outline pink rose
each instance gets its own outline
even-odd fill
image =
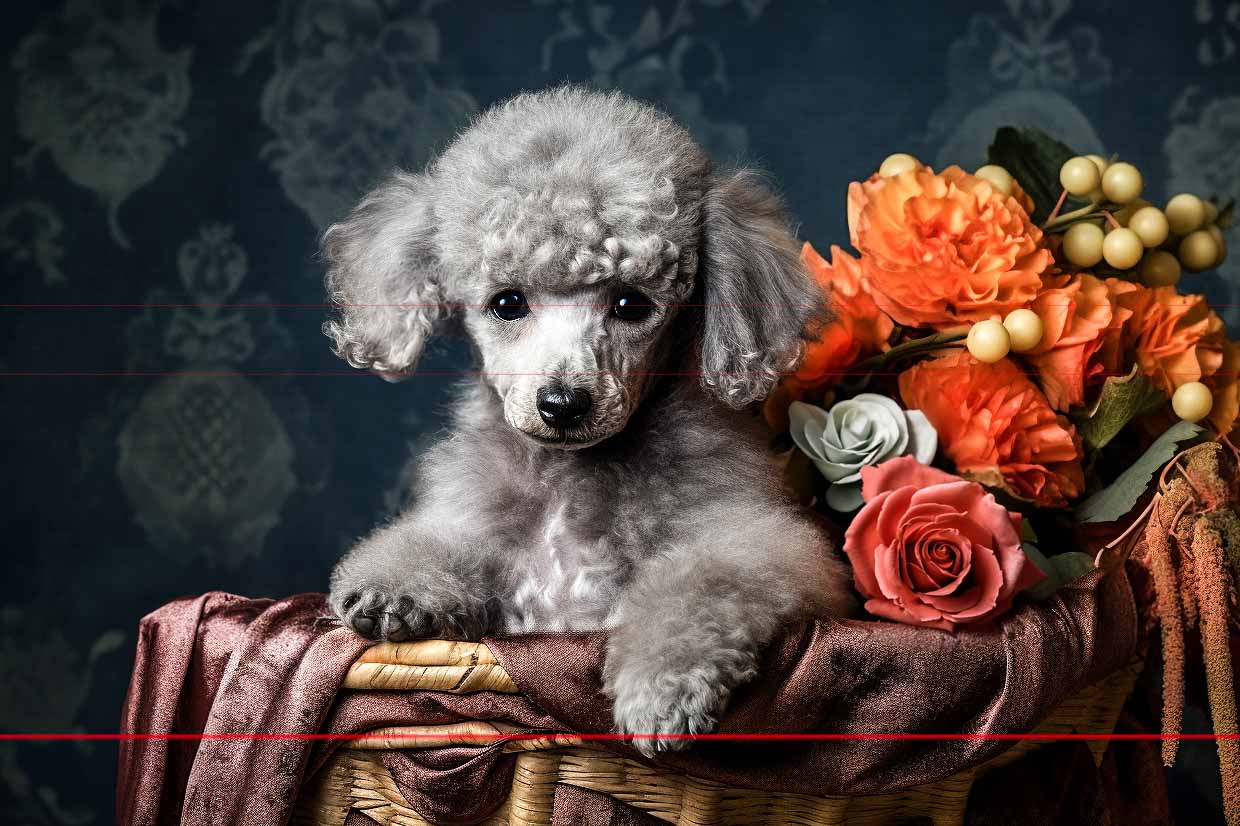
[[[861,469],[863,506],[846,532],[844,550],[852,562],[857,590],[866,598],[865,610],[886,619],[952,631],[959,625],[983,622],[1008,610],[1016,593],[1044,579],[1044,574],[1028,560],[1020,545],[1020,515],[1003,508],[981,485],[920,464],[912,457],[905,456]]]

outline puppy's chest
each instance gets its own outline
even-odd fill
[[[595,539],[584,538],[587,532],[567,518],[567,507],[562,505],[550,509],[538,531],[529,536],[526,545],[514,554],[510,592],[505,602],[504,627],[507,633],[541,631],[594,630],[611,627],[627,565],[623,555],[606,536]]]

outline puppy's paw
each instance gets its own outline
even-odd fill
[[[329,603],[343,623],[365,639],[399,641],[431,636],[432,624],[427,612],[419,609],[414,596],[378,586],[356,586],[332,592]]]
[[[714,731],[718,716],[727,698],[726,690],[702,673],[651,674],[645,669],[629,672],[621,666],[608,681],[607,690],[614,702],[613,716],[618,733],[633,735],[632,745],[649,758],[661,752],[684,750],[693,742],[686,736]]]

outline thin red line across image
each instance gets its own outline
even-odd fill
[[[462,302],[428,302],[346,303],[306,302],[161,302],[149,303],[127,302],[66,302],[62,303],[0,303],[0,310],[83,310],[100,309],[107,310],[248,309],[329,310],[351,308],[427,309],[432,308],[461,309],[485,309],[487,305]],[[793,308],[814,309],[823,308],[823,304],[762,302],[738,303],[670,303],[658,306],[682,308],[726,307],[731,308]],[[610,308],[611,304],[594,304],[567,302],[539,302],[527,304],[529,308],[578,307]],[[1188,294],[1176,297],[1184,300],[1171,305],[1196,303],[1201,294]],[[1212,302],[1206,302],[1211,309],[1240,307],[1240,304]],[[1061,302],[1043,302],[1040,306],[1057,306]],[[1075,302],[1067,301],[1060,306],[1067,306]]]
[[[151,378],[179,376],[183,377],[216,378],[240,376],[247,377],[372,377],[372,373],[362,369],[343,369],[339,370],[157,370],[38,371],[26,370],[0,371],[0,378],[58,377]],[[613,371],[499,371],[417,370],[413,371],[384,371],[385,375],[404,378],[453,378],[495,376],[554,376],[559,377],[613,375]],[[698,378],[705,376],[744,376],[765,374],[749,371],[636,371],[627,375],[635,376]],[[832,373],[841,376],[900,376],[904,371],[891,371],[845,370]],[[1182,375],[1198,378],[1200,373],[1188,371],[1164,371],[1164,375],[1171,377]],[[1233,377],[1233,371],[1221,371],[1210,375],[1213,380]],[[1068,375],[1068,371],[1058,371],[1063,375]],[[1111,376],[1122,377],[1118,374],[1103,374]]]
[[[835,741],[1157,741],[1165,740],[1190,741],[1240,740],[1240,734],[1181,733],[1177,734],[1135,733],[1038,733],[1016,734],[994,733],[805,733],[628,734],[606,733],[585,734],[567,733],[429,733],[371,732],[354,734],[336,733],[84,733],[22,733],[0,734],[0,741],[136,741],[157,740],[180,741],[207,740],[288,740],[292,741],[425,740],[464,742],[472,740],[543,740],[557,738],[585,741],[619,742],[637,740],[796,742]]]

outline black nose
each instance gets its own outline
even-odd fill
[[[540,416],[547,425],[556,429],[565,430],[579,425],[590,411],[592,400],[590,393],[583,389],[575,389],[557,384],[540,388],[537,394],[537,406]]]

